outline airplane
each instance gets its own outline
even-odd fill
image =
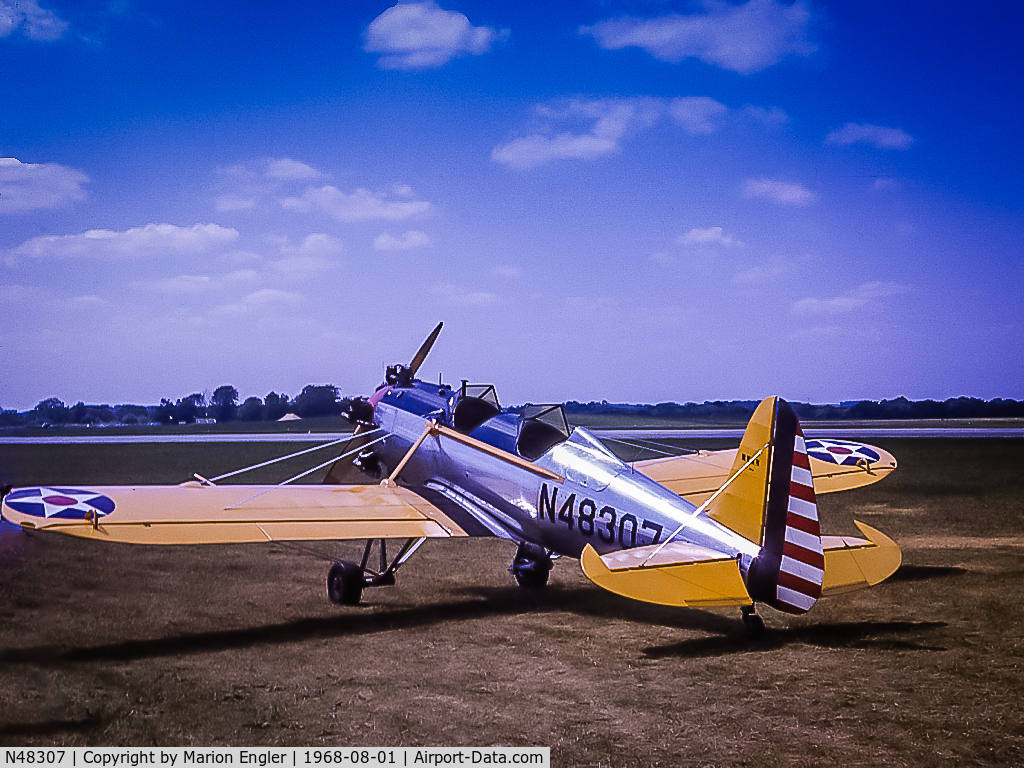
[[[896,468],[896,458],[879,448],[849,441],[805,439],[793,408],[780,397],[768,397],[754,410],[738,448],[625,463],[584,426],[571,427],[560,404],[502,409],[493,385],[432,383],[415,378],[443,325],[439,323],[408,364],[387,367],[385,380],[370,397],[354,399],[344,414],[356,427],[343,453],[291,480],[330,466],[322,484],[243,485],[218,483],[253,467],[210,479],[201,476],[177,486],[114,486],[85,489],[56,486],[11,489],[3,496],[2,517],[29,530],[58,532],[104,541],[149,544],[199,544],[271,541],[366,540],[361,561],[335,560],[327,574],[327,597],[338,605],[358,605],[365,588],[395,584],[395,573],[428,538],[496,536],[517,545],[510,570],[520,587],[538,590],[546,585],[554,558],[577,557],[587,578],[612,593],[654,604],[695,607],[739,607],[744,625],[755,638],[766,630],[758,603],[793,616],[809,612],[819,598],[877,585],[901,564],[901,551],[893,539],[857,520],[862,537],[821,535],[816,501],[817,495],[864,486],[884,478]],[[373,482],[341,484],[345,471],[353,464]],[[380,567],[370,561],[376,543]]]

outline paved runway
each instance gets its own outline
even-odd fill
[[[803,432],[807,438],[868,439],[877,438],[1024,438],[1024,428],[956,427],[893,427],[838,426],[834,427],[804,427]],[[742,437],[744,429],[595,429],[595,435],[604,438],[631,439],[668,439],[691,438],[700,439],[723,438],[738,439]]]
[[[60,436],[44,435],[21,437],[0,436],[0,444],[82,444],[239,443],[267,442],[276,443],[316,443],[347,439],[351,433],[292,433],[133,435],[99,434],[91,430],[89,434]],[[844,425],[838,421],[835,426],[805,428],[804,433],[809,438],[858,439],[862,440],[894,438],[1024,438],[1024,427],[925,427]],[[744,429],[736,428],[688,428],[682,429],[628,428],[624,429],[593,429],[594,433],[600,438],[636,440],[680,439],[740,439]]]

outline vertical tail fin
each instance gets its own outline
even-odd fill
[[[786,612],[798,614],[808,611],[820,596],[824,573],[824,560],[813,481],[803,435],[795,412],[784,400],[773,397],[762,402],[750,420],[734,464],[733,473],[744,472],[709,509],[709,517],[761,546],[761,552],[750,565],[746,575],[746,585],[751,598]]]
[[[748,424],[729,475],[736,478],[708,507],[708,516],[752,542],[760,544],[762,540],[766,494],[769,479],[770,449],[775,423],[778,398],[770,397],[764,400],[754,412]]]

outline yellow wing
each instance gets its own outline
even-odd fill
[[[694,454],[635,462],[632,466],[654,480],[695,504],[700,504],[707,500],[728,478],[735,461],[737,449],[716,451],[702,451]],[[877,482],[896,469],[897,463],[893,455],[879,448],[857,443],[860,447],[868,449],[879,456],[878,461],[847,465],[838,464],[820,460],[811,455],[810,464],[816,493],[821,494],[857,488]]]
[[[312,485],[264,486],[250,485],[213,486],[192,482],[177,486],[126,486],[92,487],[87,490],[62,488],[15,489],[3,499],[3,518],[29,529],[53,531],[100,540],[148,544],[197,544],[308,540],[441,537],[465,536],[466,532],[436,507],[409,490],[396,486],[360,485],[346,486]]]

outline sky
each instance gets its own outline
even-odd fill
[[[503,403],[605,400],[640,403],[781,397],[815,403],[887,398],[1024,397],[1024,52],[1024,4],[988,0],[970,3],[731,0],[588,0],[540,4],[466,0],[411,2],[184,3],[168,0],[0,0],[0,408],[26,410],[42,400],[153,404],[230,384],[245,398],[332,382],[346,395],[370,394],[388,364],[408,361],[437,321],[446,325],[420,376],[495,384]]]

